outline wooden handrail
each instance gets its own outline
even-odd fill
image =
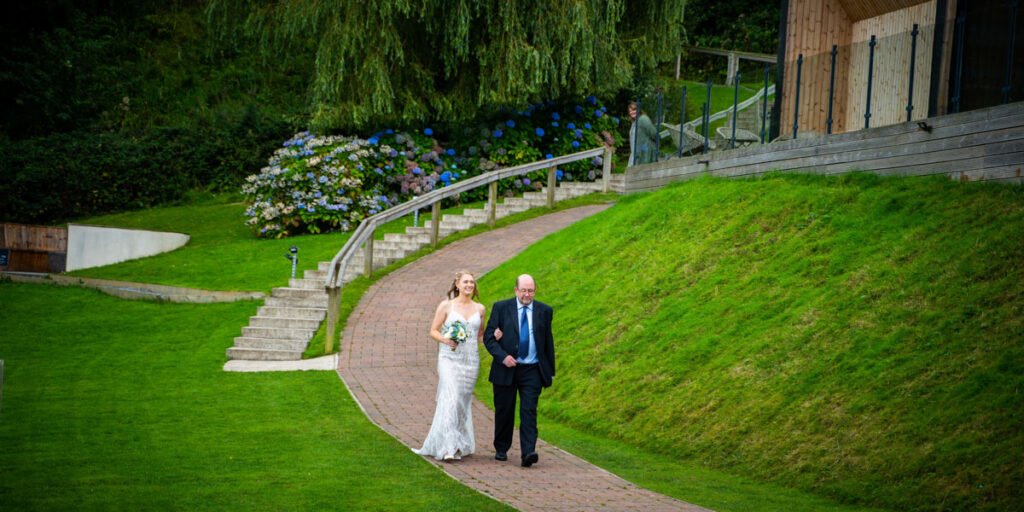
[[[340,312],[340,297],[343,277],[350,261],[360,246],[369,242],[367,249],[372,248],[372,238],[378,226],[426,207],[433,206],[434,213],[433,223],[435,236],[440,219],[438,204],[444,199],[484,186],[493,184],[502,179],[523,175],[541,169],[549,169],[549,201],[553,201],[554,168],[560,165],[604,155],[603,175],[604,191],[608,191],[611,168],[611,157],[614,152],[614,148],[606,146],[512,167],[494,170],[454,184],[434,190],[426,194],[364,219],[332,260],[324,283],[328,298],[326,351],[330,352],[333,348],[338,317]],[[496,187],[490,187],[492,215],[496,196]],[[368,271],[371,264],[368,258]]]

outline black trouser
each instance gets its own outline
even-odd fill
[[[527,365],[521,364],[515,367],[515,375],[512,385],[493,385],[495,412],[495,435],[494,446],[497,452],[507,452],[512,444],[517,394],[520,400],[520,456],[535,452],[538,434],[537,425],[537,407],[542,385],[538,364]]]

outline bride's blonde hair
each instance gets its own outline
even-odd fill
[[[458,288],[458,283],[464,275],[468,275],[474,278],[475,282],[475,275],[471,272],[464,270],[457,272],[450,288],[447,293],[448,299],[453,299],[459,296],[460,292]],[[479,289],[475,285],[471,300],[478,300],[479,296]]]

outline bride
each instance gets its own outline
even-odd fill
[[[479,368],[478,344],[482,342],[483,332],[480,328],[486,307],[475,301],[479,296],[474,276],[468,271],[456,272],[455,278],[447,294],[448,299],[441,301],[436,310],[430,332],[431,337],[438,342],[438,383],[435,412],[430,430],[422,448],[413,450],[416,454],[432,456],[438,460],[457,460],[476,451],[471,410],[472,394]]]

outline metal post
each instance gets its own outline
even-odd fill
[[[872,89],[873,67],[873,61],[874,51],[876,44],[876,36],[872,34],[869,44],[869,62],[867,87],[866,110],[864,115],[865,119],[865,129],[870,128],[870,120],[871,114],[870,110]]]
[[[681,100],[680,107],[681,111],[680,116],[680,128],[677,151],[677,157],[680,158],[682,157],[684,142],[684,134],[683,132],[685,123],[686,111],[687,88],[683,85],[681,92]]]
[[[1006,73],[1004,83],[1002,90],[1003,94],[1002,103],[1004,104],[1009,103],[1012,84],[1014,55],[1015,43],[1015,30],[1017,22],[1017,0],[1009,0],[1010,9],[1009,22],[1009,32],[1006,63]]]
[[[495,226],[496,218],[496,211],[497,189],[498,183],[495,181],[489,184],[488,198],[488,226],[492,228]]]
[[[960,110],[960,99],[962,83],[962,68],[964,53],[964,35],[966,18],[964,14],[960,14],[956,20],[956,50],[953,92],[951,99],[952,106],[951,113],[958,113]]]
[[[837,51],[838,46],[833,44],[831,52],[831,62],[830,83],[828,107],[827,126],[827,134],[832,134],[833,120],[833,108],[835,83],[836,61],[838,50]]]
[[[735,148],[736,130],[738,111],[738,91],[741,73],[738,70],[733,77],[734,87],[734,100],[732,120],[732,128],[730,144],[730,149]]]
[[[917,43],[917,37],[919,33],[918,24],[915,23],[911,32],[912,38],[912,42],[909,77],[908,102],[906,107],[907,115],[907,122],[910,122],[912,118],[914,82],[915,76],[916,47]]]
[[[327,287],[328,298],[327,333],[325,343],[325,354],[329,354],[333,352],[334,342],[339,334],[336,332],[340,310],[341,292],[341,287]]]
[[[556,176],[556,168],[551,166],[548,170],[548,176],[547,183],[548,187],[547,192],[547,208],[555,208],[555,198]]]
[[[364,273],[365,277],[370,278],[372,274],[373,266],[373,245],[374,241],[373,236],[373,232],[372,230],[364,245]]]
[[[414,210],[414,222],[413,227],[418,227],[419,208],[418,208]],[[413,200],[417,199],[419,197],[417,196],[413,196]]]
[[[800,95],[800,90],[803,58],[803,54],[799,53],[797,61],[797,70],[796,87],[794,107],[793,139],[797,139],[798,127]]]
[[[764,94],[762,108],[762,124],[760,136],[761,145],[765,143],[767,128],[767,113],[769,78],[769,64],[765,63],[764,68]]]
[[[438,201],[432,204],[431,246],[436,249],[439,237],[440,207],[440,202]]]
[[[708,147],[709,143],[709,133],[710,115],[712,87],[712,82],[710,78],[707,80],[706,95],[706,101],[704,111],[703,125],[704,139],[704,146],[703,153],[707,153],[709,149]]]
[[[708,151],[708,133],[707,129],[708,121],[708,104],[706,103],[702,105],[702,113],[701,117],[702,121],[702,133],[704,141],[703,140],[702,154],[706,154]]]
[[[632,143],[631,145],[632,165],[637,165],[637,161],[640,155],[639,150],[637,146],[640,128],[639,125],[639,121],[641,114],[641,102],[638,97],[636,100],[636,116],[632,123],[633,137]]]
[[[612,171],[612,161],[614,153],[614,148],[606,145],[602,163],[603,167],[602,171],[603,191],[606,193],[610,191],[610,183]]]

